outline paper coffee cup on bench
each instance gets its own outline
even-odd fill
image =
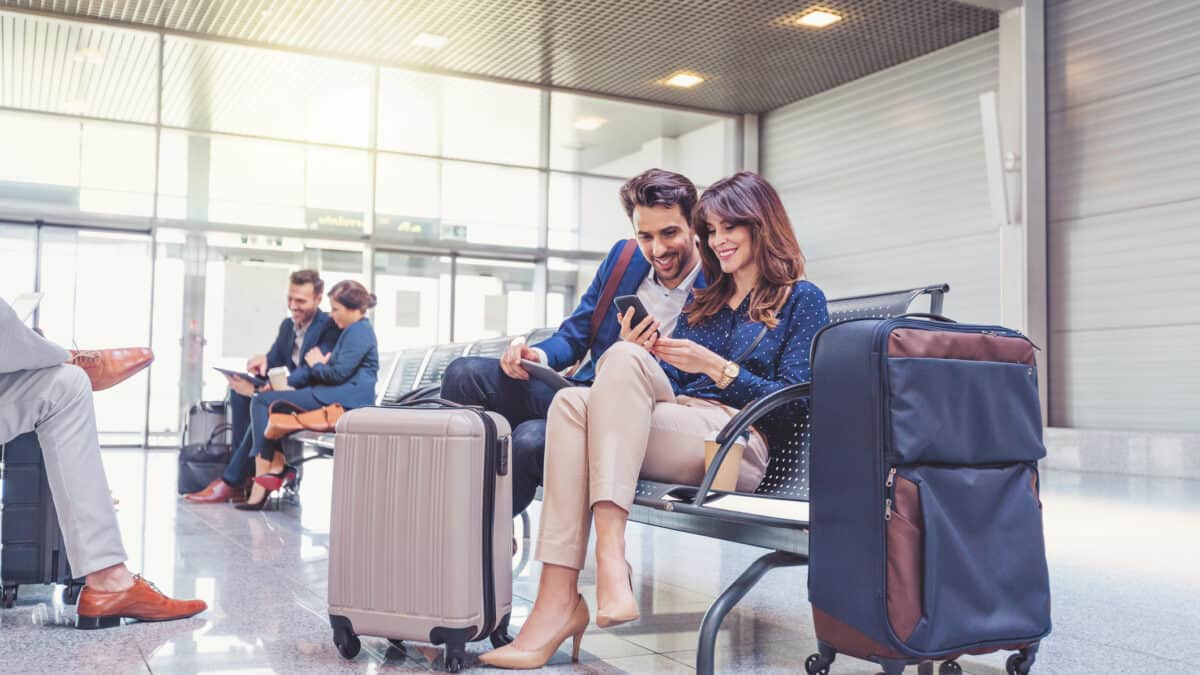
[[[712,489],[726,491],[735,491],[744,449],[746,445],[747,437],[742,434],[730,448],[723,461],[712,484]],[[705,438],[705,469],[707,473],[720,446],[716,441],[719,432],[712,432]]]

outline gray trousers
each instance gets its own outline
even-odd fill
[[[0,373],[0,443],[5,443],[24,433],[36,431],[44,458],[47,476],[73,574],[80,577],[123,562],[128,558],[123,546],[101,457],[90,380],[82,370],[72,365],[56,365],[39,369]]]

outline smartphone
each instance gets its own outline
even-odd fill
[[[613,301],[619,315],[624,315],[630,307],[635,308],[635,312],[629,327],[634,328],[649,315],[641,300],[635,295],[617,296]]]

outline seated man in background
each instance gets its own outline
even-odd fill
[[[131,374],[112,353],[96,352],[91,374],[67,362],[70,356],[66,351],[42,338],[22,323],[5,301],[0,299],[0,390],[0,443],[5,443],[22,434],[35,430],[42,450],[47,477],[63,534],[68,561],[74,574],[85,577],[86,585],[77,599],[78,628],[105,628],[120,625],[124,619],[159,621],[187,618],[207,609],[203,600],[174,600],[159,592],[152,584],[129,571],[102,461],[91,390],[115,383],[117,376]]]
[[[285,365],[289,370],[288,387],[302,387],[308,380],[308,367],[303,356],[316,347],[323,353],[331,353],[342,331],[319,306],[323,298],[324,282],[316,270],[301,270],[291,274],[287,300],[290,316],[281,321],[276,339],[268,353],[254,356],[248,360],[246,368],[251,373],[264,378],[270,369]],[[230,398],[234,452],[223,475],[198,492],[185,495],[186,500],[196,503],[219,503],[245,500],[253,470],[250,413],[251,399],[256,392],[254,385],[244,379],[226,376],[231,389]],[[260,390],[270,390],[268,384]]]
[[[587,386],[594,377],[594,364],[618,339],[641,341],[656,332],[668,337],[692,289],[706,286],[699,262],[698,243],[689,223],[697,198],[696,187],[684,175],[652,168],[626,182],[617,193],[634,229],[636,247],[627,240],[616,243],[600,266],[578,306],[551,337],[531,347],[515,340],[501,359],[463,356],[450,364],[443,377],[441,397],[460,403],[481,406],[504,415],[513,428],[513,516],[527,509],[542,482],[546,416],[556,391],[539,381],[531,381],[520,360],[537,361],[561,371],[590,354],[590,359],[573,374],[574,381]],[[614,296],[636,294],[651,315],[641,326],[624,326],[612,302]]]

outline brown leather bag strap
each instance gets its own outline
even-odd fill
[[[616,294],[618,286],[637,248],[637,242],[633,239],[626,240],[619,256],[606,282],[599,300],[592,313],[590,335],[587,345],[589,350],[596,339],[604,318],[607,314],[608,309]]]

